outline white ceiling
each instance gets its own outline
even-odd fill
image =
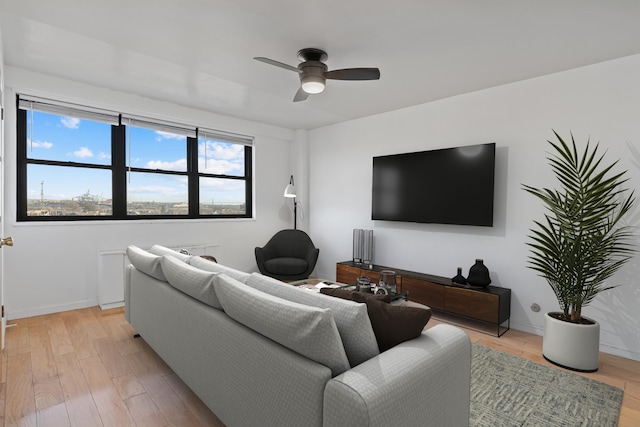
[[[5,64],[226,115],[296,129],[309,129],[625,56],[640,53],[640,0],[337,0],[0,0],[0,18]],[[296,66],[298,49],[315,46],[328,52],[328,68],[380,67],[381,80],[362,82],[329,81],[325,92],[298,103],[291,102],[300,82],[296,73],[252,60],[256,56],[264,56]]]

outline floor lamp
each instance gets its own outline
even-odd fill
[[[287,198],[293,198],[294,210],[294,230],[297,230],[297,207],[296,194],[294,184],[294,179],[292,174],[290,178],[290,182],[286,187],[284,193],[284,197]]]

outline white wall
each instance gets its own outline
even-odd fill
[[[263,245],[278,230],[292,227],[292,214],[282,194],[292,172],[291,157],[294,132],[290,130],[207,113],[189,108],[34,73],[6,66],[5,82],[7,87],[6,99],[15,100],[15,93],[24,93],[163,119],[255,136],[254,163],[255,185],[254,193],[255,219],[247,220],[133,221],[118,222],[16,223],[16,136],[15,125],[6,126],[5,153],[5,234],[13,236],[16,245],[5,253],[4,273],[5,303],[10,319],[95,305],[98,301],[98,253],[104,251],[121,251],[131,244],[148,247],[156,243],[168,246],[184,246],[192,244],[218,244],[206,249],[223,263],[247,271],[257,271],[253,247]],[[15,124],[15,102],[11,101],[7,103],[7,124]]]
[[[511,324],[513,328],[542,334],[543,312],[557,310],[556,298],[546,283],[525,266],[527,257],[526,236],[534,218],[542,218],[541,204],[521,189],[523,183],[538,186],[554,186],[555,182],[545,160],[548,139],[553,139],[552,128],[568,138],[570,130],[581,144],[590,136],[609,150],[607,156],[610,161],[621,158],[620,167],[630,171],[629,187],[638,188],[640,183],[640,55],[621,59],[447,99],[314,130],[309,132],[311,209],[313,216],[310,235],[321,251],[317,271],[318,276],[335,278],[335,262],[351,259],[352,228],[374,229],[375,243],[374,263],[453,278],[459,265],[465,275],[476,258],[483,258],[490,271],[494,285],[512,288]],[[497,142],[495,222],[494,228],[399,223],[370,220],[372,156],[482,143]],[[640,360],[640,289],[639,284],[640,256],[636,256],[611,282],[622,286],[599,297],[583,314],[601,321],[601,350]],[[640,203],[630,218],[634,225],[640,225]],[[539,313],[533,313],[529,306],[535,302],[543,308]]]

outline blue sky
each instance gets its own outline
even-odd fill
[[[27,158],[107,165],[111,163],[111,126],[107,124],[39,112],[33,112],[33,125],[29,110],[28,121]],[[28,179],[28,198],[39,198],[43,188],[45,199],[71,199],[87,192],[107,199],[111,198],[111,172],[102,170],[67,167],[29,165],[27,173]],[[131,127],[126,131],[130,149],[127,155],[127,163],[134,167],[180,171],[186,171],[186,137],[143,128]],[[128,179],[128,199],[132,201],[187,202],[187,188],[186,177],[141,173],[131,173]],[[199,142],[199,170],[217,174],[244,175],[244,146],[201,138]],[[205,203],[235,203],[244,201],[244,183],[226,180],[207,179],[201,182],[201,200]]]

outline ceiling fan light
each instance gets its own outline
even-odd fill
[[[325,88],[325,79],[320,76],[309,75],[309,76],[302,76],[302,82],[301,86],[304,92],[311,94],[317,94],[323,92]]]

